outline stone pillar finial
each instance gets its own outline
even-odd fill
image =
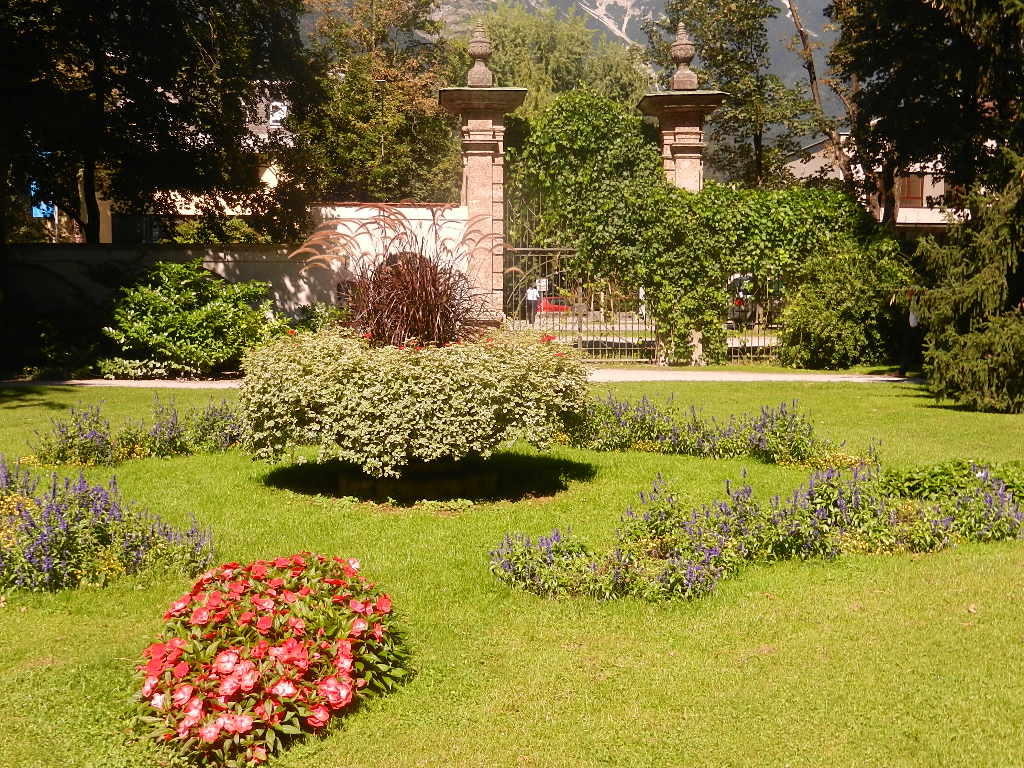
[[[674,91],[694,90],[698,89],[698,80],[696,74],[689,68],[696,52],[695,45],[686,30],[682,22],[678,23],[675,41],[670,45],[670,53],[672,61],[676,64],[677,68],[670,81],[670,89]]]
[[[481,87],[488,88],[493,87],[494,78],[486,63],[492,52],[492,46],[482,23],[477,23],[467,49],[474,62],[467,75],[467,86],[472,87]]]

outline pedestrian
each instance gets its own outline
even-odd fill
[[[528,322],[532,325],[534,324],[540,299],[540,293],[535,285],[531,285],[526,292],[526,313]]]

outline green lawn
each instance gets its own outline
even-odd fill
[[[552,497],[476,505],[454,515],[427,509],[380,507],[303,494],[269,484],[268,469],[237,453],[134,462],[114,468],[124,494],[176,523],[194,516],[213,529],[220,559],[254,559],[306,549],[361,558],[366,573],[387,586],[404,618],[419,675],[399,693],[359,710],[329,736],[295,747],[277,766],[1006,766],[1022,764],[1024,733],[1024,544],[971,545],[933,555],[848,557],[836,562],[788,563],[746,570],[706,600],[668,605],[571,599],[551,601],[506,589],[487,573],[487,553],[508,529],[537,533],[568,526],[593,543],[611,542],[619,514],[661,472],[694,503],[715,498],[745,468],[759,493],[783,492],[801,483],[807,472],[742,460],[719,461],[635,454],[604,454],[560,448],[546,456],[515,448],[524,480],[565,473],[568,488]],[[119,735],[131,692],[133,659],[158,629],[165,603],[186,587],[184,578],[176,583],[136,584],[50,595],[8,593],[0,617],[0,766],[153,766]],[[979,415],[938,406],[915,385],[674,383],[614,385],[618,394],[668,396],[720,416],[796,398],[810,411],[822,435],[845,440],[854,451],[879,438],[883,461],[904,465],[961,457],[1000,461],[1024,459],[1024,416]],[[32,432],[74,403],[101,403],[112,420],[147,415],[154,392],[134,389],[0,389],[0,453],[25,455]],[[203,404],[225,392],[174,391],[178,407]],[[106,479],[111,470],[90,469],[91,479]]]

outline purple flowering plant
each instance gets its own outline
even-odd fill
[[[508,535],[491,554],[491,570],[502,582],[546,596],[582,595],[603,599],[630,596],[648,600],[691,599],[711,593],[720,581],[741,571],[747,563],[810,558],[830,559],[852,553],[931,552],[962,541],[989,541],[1024,538],[1024,516],[1018,494],[1024,483],[1024,473],[1011,467],[993,469],[967,464],[968,472],[939,470],[951,478],[941,493],[933,481],[929,494],[912,495],[922,476],[934,478],[935,470],[883,471],[876,465],[863,464],[850,470],[829,469],[814,473],[785,500],[776,496],[765,502],[757,499],[750,484],[726,485],[726,498],[698,507],[687,507],[658,477],[649,493],[642,493],[640,509],[627,509],[614,547],[607,553],[593,553],[586,545],[556,531],[535,541],[523,534]],[[1012,477],[1009,483],[998,476],[1004,471]]]
[[[146,571],[169,569],[192,575],[207,568],[213,557],[209,534],[193,526],[187,530],[178,530],[123,499],[114,479],[106,486],[92,485],[81,475],[75,480],[52,474],[42,483],[26,470],[0,456],[0,589],[17,588],[52,591],[84,585],[102,586],[120,577],[139,575]]]

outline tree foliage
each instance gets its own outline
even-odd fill
[[[648,26],[650,60],[664,68],[667,77],[674,69],[670,61],[667,41],[661,36],[664,30],[674,35],[677,23],[682,22],[696,43],[698,56],[696,70],[699,76],[701,88],[722,90],[729,94],[722,106],[709,117],[706,129],[710,145],[706,157],[711,171],[720,177],[754,186],[764,186],[784,182],[787,178],[783,167],[786,159],[799,148],[799,138],[818,131],[821,114],[802,88],[789,86],[779,77],[769,72],[770,61],[766,22],[778,15],[778,7],[768,0],[671,0],[666,7],[667,22]]]
[[[918,248],[933,286],[922,292],[916,303],[928,328],[925,357],[930,389],[939,397],[951,397],[973,409],[1018,412],[1024,409],[1024,158],[1007,152],[1010,167],[1009,181],[1000,192],[975,193],[970,198],[970,219],[953,227],[945,244],[930,238],[923,240]]]
[[[298,34],[301,0],[174,0],[170,2],[107,0],[102,2],[11,0],[0,22],[0,41],[5,51],[0,93],[4,103],[19,105],[5,119],[0,168],[6,188],[22,193],[34,181],[35,199],[57,203],[63,212],[77,219],[89,242],[99,242],[99,198],[108,197],[127,209],[157,211],[173,209],[175,195],[204,197],[207,207],[222,208],[225,203],[246,205],[258,213],[272,210],[275,202],[254,172],[269,142],[256,136],[249,127],[268,98],[282,98],[296,105],[307,99],[310,64]]]
[[[557,94],[585,86],[604,97],[633,106],[650,84],[650,75],[644,70],[640,49],[604,39],[587,27],[584,18],[577,13],[561,14],[554,6],[534,12],[520,6],[503,2],[481,18],[493,46],[493,53],[488,63],[499,86],[528,88],[527,99],[517,113],[528,120],[548,105]]]
[[[312,45],[329,64],[320,84],[327,97],[322,106],[295,117],[291,124],[298,144],[292,162],[310,195],[324,200],[377,202],[407,200],[456,201],[460,170],[454,118],[440,109],[436,91],[455,82],[461,60],[441,34],[434,0],[313,0],[310,5],[317,13]]]

